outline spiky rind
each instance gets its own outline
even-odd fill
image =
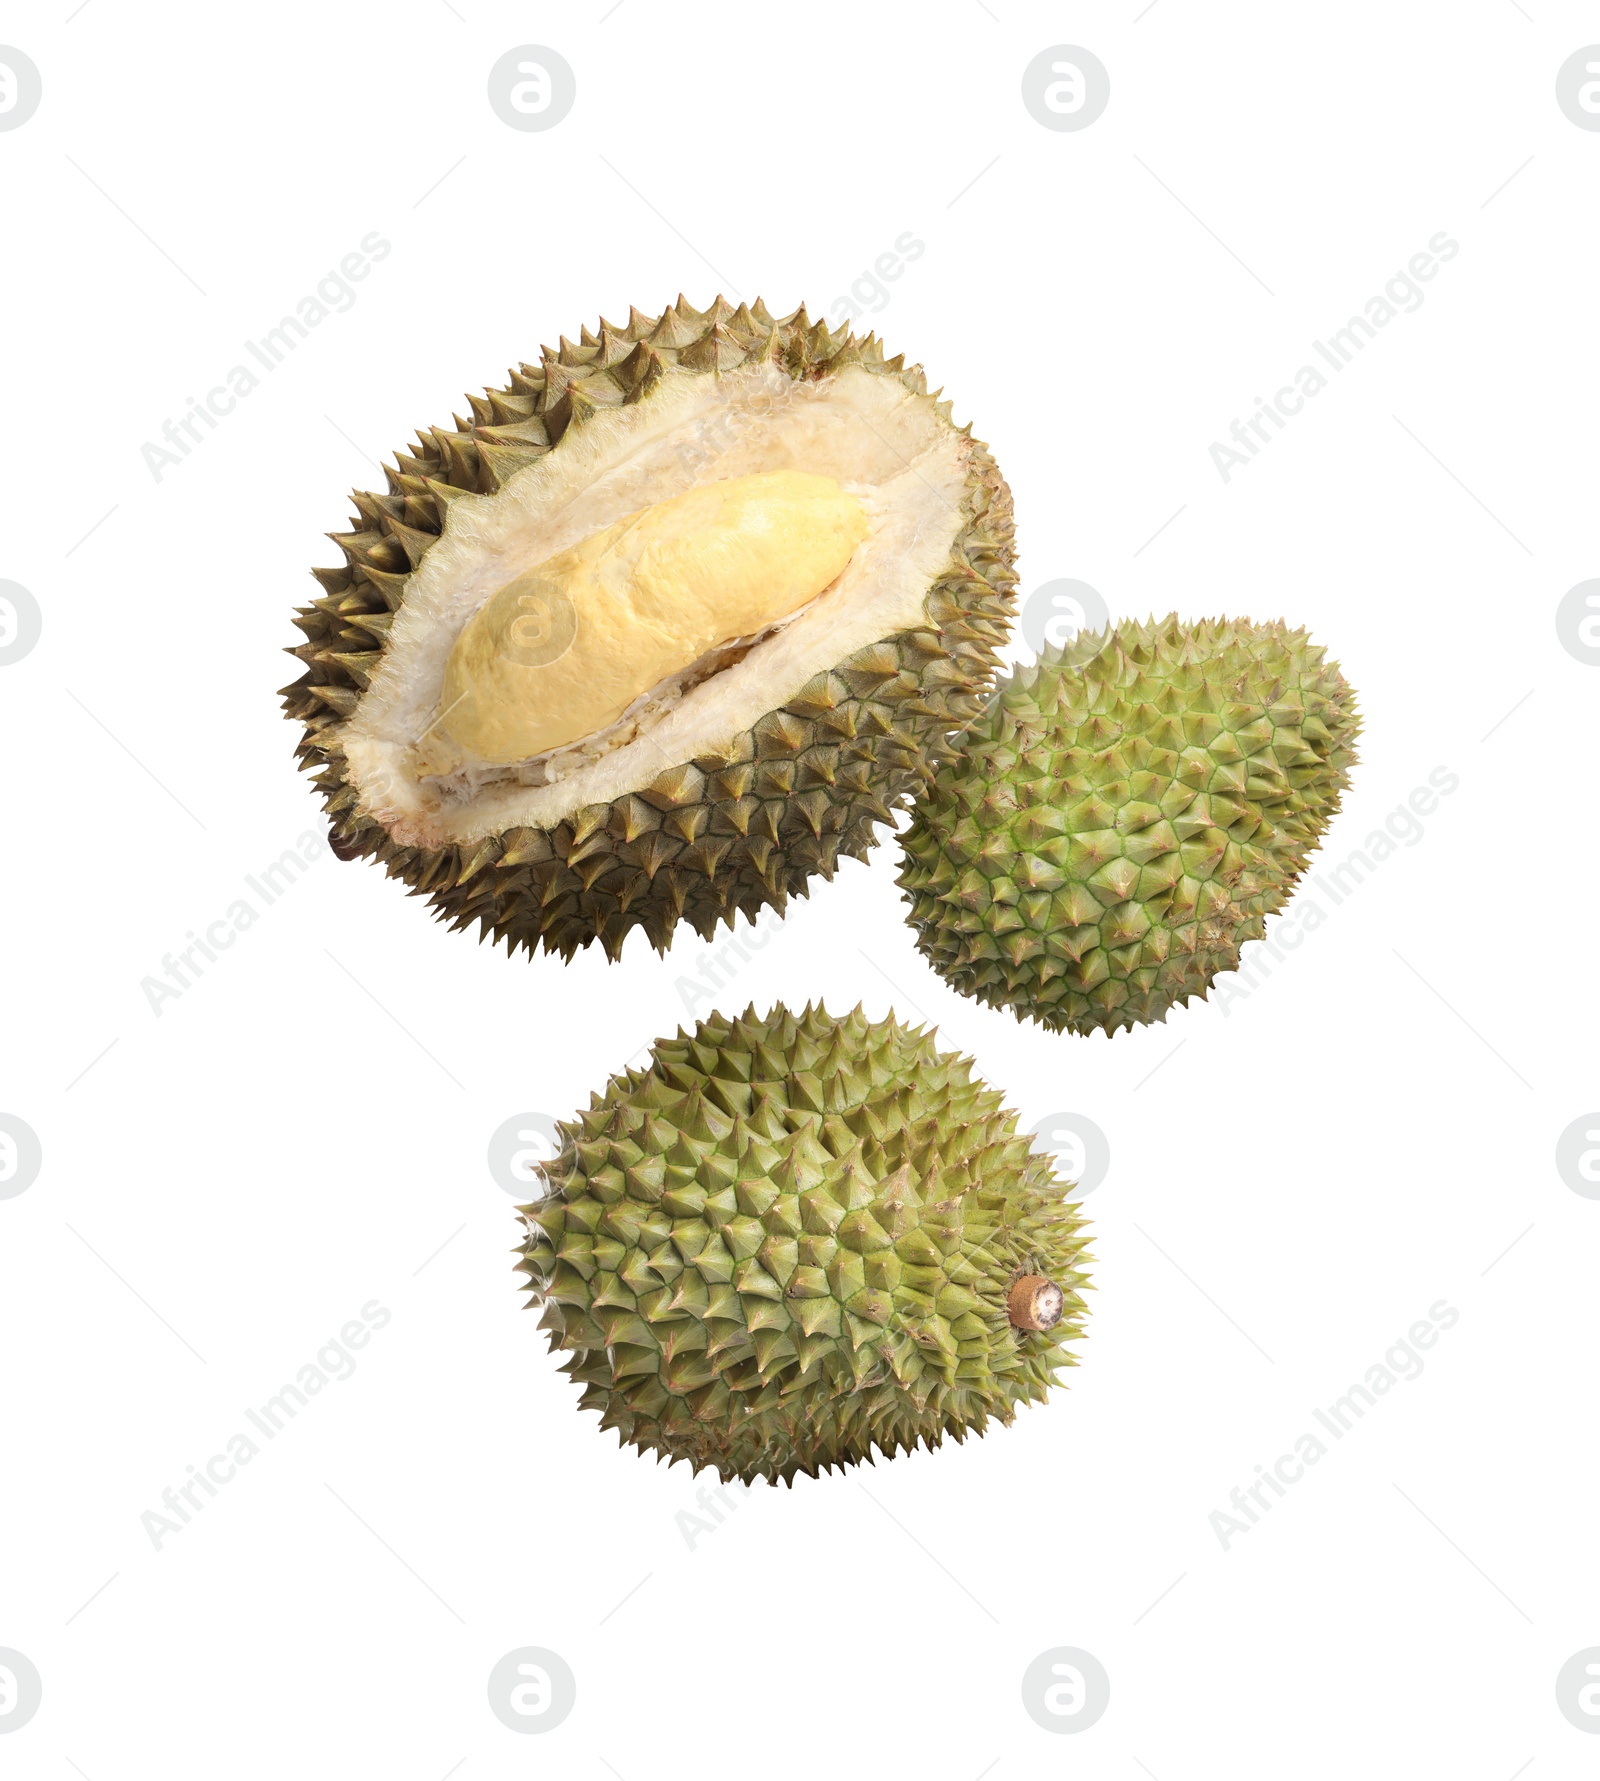
[[[1266,918],[1285,903],[1339,804],[1360,727],[1353,696],[1340,671],[1302,631],[1242,620],[1181,623],[1173,614],[1163,621],[1129,622],[1081,636],[1006,680],[917,806],[905,836],[901,878],[920,950],[956,990],[1057,1031],[1110,1033],[1164,1018],[1170,1007],[1204,995],[1216,974],[1237,967],[1241,945],[1262,935]]]
[[[959,533],[944,571],[927,591],[926,623],[854,652],[717,753],[672,765],[635,793],[584,808],[549,830],[521,828],[471,844],[428,848],[398,844],[360,804],[336,737],[379,665],[408,578],[442,530],[450,501],[463,493],[490,494],[597,411],[639,402],[669,365],[713,375],[763,360],[810,382],[855,365],[928,395],[921,369],[884,356],[880,341],[795,314],[775,320],[760,303],[695,311],[681,299],[656,318],[633,310],[625,327],[607,323],[512,373],[508,387],[469,398],[473,418],[420,433],[414,450],[396,454],[387,494],[356,493],[353,529],[332,536],[347,558],[342,568],[314,571],[325,592],[295,618],[308,640],[293,650],[307,670],[284,694],[286,713],[305,727],[298,754],[315,774],[341,858],[371,857],[429,901],[439,919],[531,953],[542,947],[566,958],[598,937],[612,959],[635,926],[663,953],[680,919],[710,940],[719,924],[784,906],[816,874],[830,879],[843,856],[863,857],[943,756],[945,738],[980,711],[1014,607],[1012,496],[985,446],[972,439]]]
[[[1087,1239],[1080,1216],[998,1095],[973,1077],[970,1060],[937,1050],[930,1035],[889,1020],[832,1019],[820,1005],[797,1015],[779,1004],[766,1016],[712,1017],[654,1047],[649,1067],[619,1076],[561,1131],[564,1147],[548,1169],[549,1195],[521,1209],[529,1230],[520,1258],[553,1350],[569,1353],[564,1369],[623,1443],[732,1478],[778,1480],[982,1432],[991,1417],[1009,1423],[1018,1404],[1043,1400],[1082,1329]],[[1044,1274],[1064,1290],[1065,1315],[1047,1332],[1012,1327],[1006,1298],[1018,1277]]]

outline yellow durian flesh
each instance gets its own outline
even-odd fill
[[[840,575],[869,530],[866,509],[831,477],[779,470],[703,485],[625,517],[512,579],[488,599],[463,628],[447,661],[437,717],[417,747],[418,768],[425,774],[448,773],[465,761],[486,765],[512,765],[591,736],[617,721],[635,700],[727,642],[756,635],[811,602]]]

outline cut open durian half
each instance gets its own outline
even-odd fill
[[[927,780],[951,733],[979,710],[1011,614],[1010,495],[988,453],[900,359],[886,360],[876,340],[720,301],[703,314],[682,305],[568,342],[473,404],[473,421],[430,431],[387,472],[388,493],[355,495],[359,529],[339,536],[345,567],[317,573],[325,594],[299,616],[307,672],[285,695],[323,789],[339,852],[372,856],[431,900],[441,917],[510,944],[570,953],[598,937],[613,958],[635,925],[662,951],[681,918],[706,936],[740,909],[752,917],[874,844],[874,829]]]

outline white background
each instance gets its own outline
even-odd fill
[[[242,9],[53,4],[0,8],[0,33],[43,71],[38,114],[1,140],[4,575],[40,602],[44,639],[1,677],[7,793],[5,1110],[40,1134],[43,1172],[0,1210],[0,1640],[39,1666],[44,1706],[0,1751],[18,1781],[305,1774],[404,1778],[856,1773],[1129,1776],[1591,1776],[1600,1751],[1556,1710],[1556,1670],[1600,1635],[1594,1480],[1599,1208],[1559,1178],[1556,1137],[1600,1102],[1593,1066],[1596,698],[1600,676],[1559,647],[1555,605],[1595,568],[1594,204],[1600,144],[1556,107],[1556,68],[1600,33],[1600,9],[1568,0],[1205,4],[942,4],[716,9],[427,0]],[[811,998],[932,1021],[1032,1123],[1071,1110],[1108,1133],[1112,1169],[1091,1199],[1097,1293],[1071,1388],[979,1441],[747,1497],[690,1550],[696,1483],[596,1434],[514,1290],[512,1202],[486,1168],[489,1135],[524,1110],[562,1118],[685,1011],[708,948],[516,962],[436,925],[375,868],[321,857],[190,990],[153,1013],[141,983],[302,834],[324,830],[273,694],[298,668],[278,652],[375,461],[565,331],[717,292],[825,313],[905,230],[926,244],[864,322],[926,368],[995,451],[1016,495],[1024,591],[1061,576],[1090,581],[1115,615],[1239,613],[1307,624],[1344,666],[1366,714],[1361,764],[1324,856],[1343,861],[1439,766],[1460,788],[1253,990],[1113,1041],[1047,1035],[954,996],[924,966],[901,919],[893,842],[802,902],[715,996],[726,1009]],[[1207,451],[1442,229],[1460,254],[1256,460],[1224,484]],[[140,1520],[372,1299],[393,1318],[336,1382],[158,1552]],[[158,482],[140,451],[373,229],[393,250],[296,352]],[[1346,1439],[1226,1552],[1209,1521],[1440,1298],[1460,1321]],[[518,1738],[486,1706],[490,1666],[524,1644],[558,1650],[578,1676],[577,1710],[547,1737]],[[1077,1738],[1053,1738],[1023,1712],[1022,1670],[1057,1645],[1089,1649],[1111,1675],[1110,1710]],[[486,103],[489,66],[522,43],[553,45],[577,71],[577,105],[548,133],[512,131]],[[1110,69],[1111,105],[1081,133],[1044,130],[1020,102],[1022,68],[1057,43],[1087,45]]]

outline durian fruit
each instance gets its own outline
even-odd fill
[[[1085,634],[1006,679],[917,807],[904,836],[903,885],[919,949],[954,989],[1056,1031],[1111,1033],[1165,1017],[1171,1006],[1205,994],[1215,975],[1237,967],[1241,945],[1262,935],[1266,917],[1284,905],[1339,804],[1360,728],[1353,696],[1337,666],[1302,631],[1240,619],[1182,623],[1174,616]]]
[[[751,918],[866,850],[940,759],[946,736],[981,710],[1014,607],[1011,496],[992,458],[901,357],[799,312],[775,320],[761,303],[696,311],[681,300],[658,316],[632,315],[549,351],[395,458],[384,494],[358,493],[341,568],[316,571],[324,594],[298,615],[306,673],[284,694],[332,820],[335,852],[379,860],[455,928],[568,957],[597,937],[613,959],[636,926],[663,952],[680,918],[707,939],[741,910]]]
[[[552,1348],[621,1442],[731,1478],[782,1480],[983,1431],[990,1417],[1009,1423],[1017,1405],[1042,1400],[1082,1329],[1087,1238],[1078,1211],[996,1093],[974,1077],[970,1060],[939,1050],[926,1032],[855,1012],[835,1020],[820,1005],[797,1015],[779,1004],[766,1016],[712,1017],[654,1046],[649,1065],[617,1077],[562,1129],[563,1150],[548,1166],[549,1194],[521,1210],[529,1228],[521,1259]]]

